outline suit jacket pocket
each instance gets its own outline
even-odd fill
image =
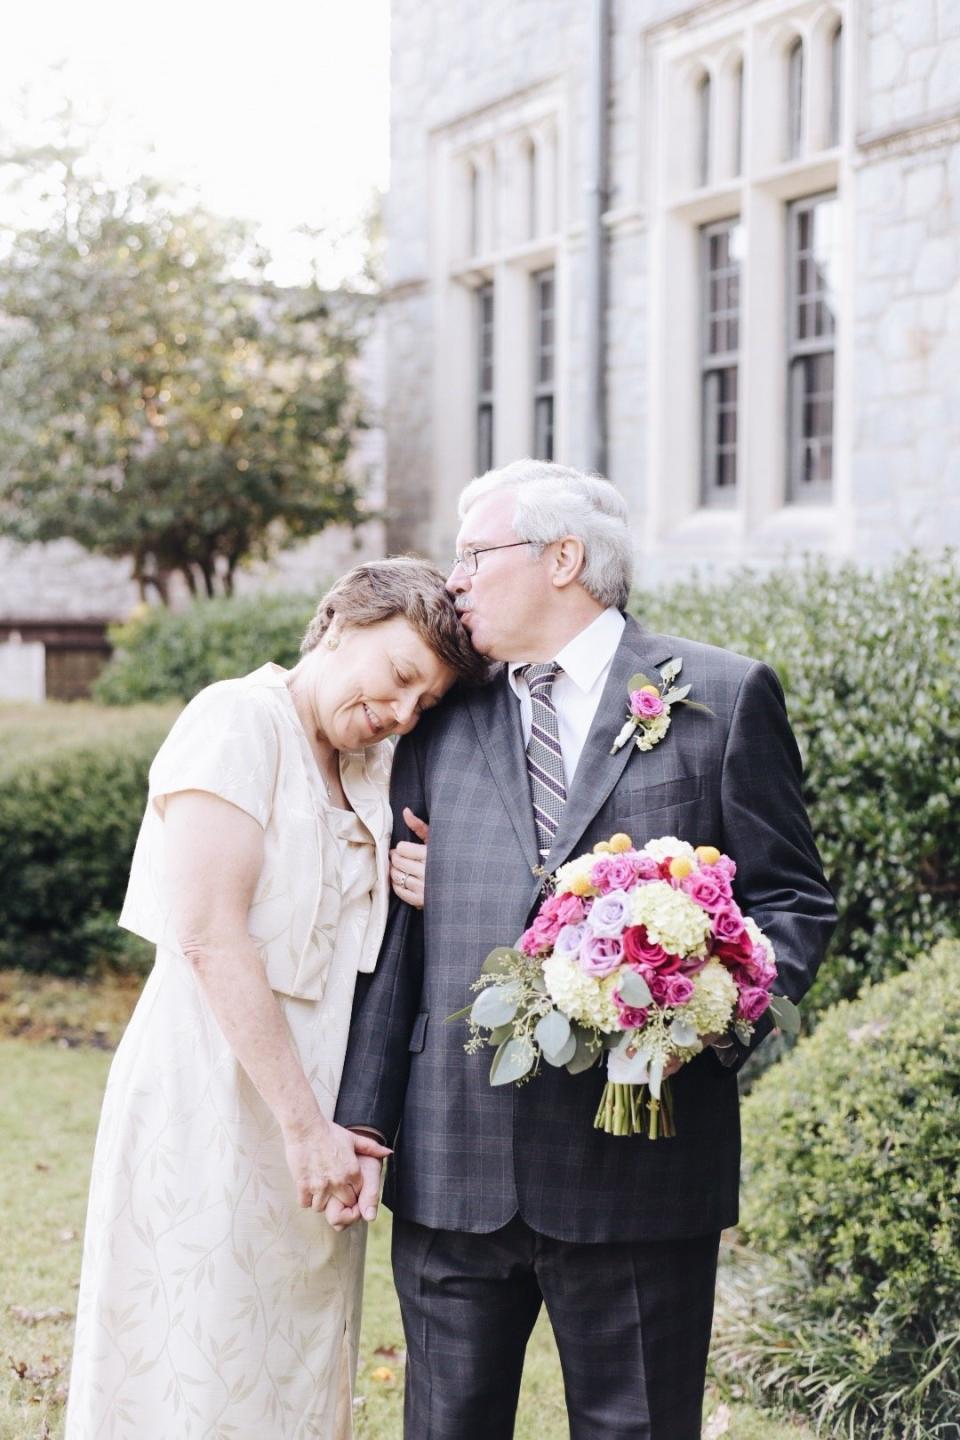
[[[430,1012],[420,1012],[415,1020],[409,1043],[409,1051],[413,1053],[420,1053],[424,1050],[426,1031]]]
[[[660,783],[646,785],[621,782],[615,789],[613,796],[615,804],[636,812],[646,813],[657,809],[672,808],[699,800],[703,794],[704,778],[701,774],[677,777]]]

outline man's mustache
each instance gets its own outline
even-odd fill
[[[469,597],[465,595],[457,595],[454,602],[457,613],[461,614],[468,610],[473,608]]]

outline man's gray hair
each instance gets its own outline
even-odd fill
[[[585,553],[584,567],[577,580],[601,605],[625,609],[629,597],[633,570],[633,557],[626,503],[618,490],[605,478],[553,463],[523,459],[474,479],[461,493],[458,510],[461,521],[476,501],[502,488],[517,492],[512,524],[518,539],[545,545],[569,535],[582,540]]]

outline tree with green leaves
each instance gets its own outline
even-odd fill
[[[370,298],[322,291],[318,284],[282,290],[267,280],[268,255],[254,243],[249,227],[186,204],[155,180],[108,184],[75,149],[48,146],[0,156],[6,174],[30,183],[47,198],[41,221],[15,229],[0,252],[0,534],[28,543],[69,536],[93,552],[129,559],[142,593],[153,588],[166,601],[170,576],[180,571],[192,593],[230,593],[237,567],[337,521],[356,524],[366,517],[347,463],[353,436],[363,419],[351,372]]]

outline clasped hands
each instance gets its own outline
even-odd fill
[[[346,1129],[329,1121],[319,1113],[307,1126],[289,1129],[284,1135],[287,1164],[296,1187],[299,1205],[323,1214],[332,1228],[339,1232],[361,1219],[370,1222],[377,1217],[382,1163],[392,1152],[372,1136]]]

